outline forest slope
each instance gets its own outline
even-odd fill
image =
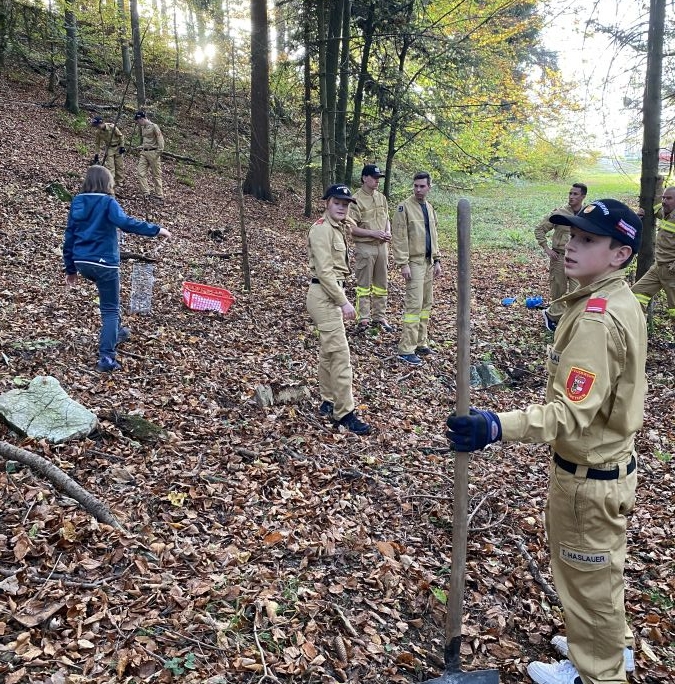
[[[76,136],[55,110],[39,106],[40,95],[30,87],[4,83],[1,94],[0,183],[0,392],[37,375],[54,375],[73,397],[102,416],[100,429],[87,440],[56,446],[23,440],[0,426],[0,438],[45,456],[110,505],[130,534],[101,525],[26,468],[3,468],[0,540],[0,678],[7,682],[263,682],[262,675],[285,682],[414,682],[436,673],[442,657],[443,596],[450,569],[452,457],[445,452],[444,420],[454,401],[455,351],[455,257],[445,249],[443,278],[437,284],[431,331],[439,353],[418,370],[395,361],[397,335],[350,336],[357,403],[375,432],[364,439],[338,432],[317,414],[316,369],[318,344],[304,306],[308,275],[301,196],[280,187],[278,205],[245,200],[254,287],[244,293],[238,259],[211,255],[240,251],[235,183],[210,172],[195,171],[193,185],[181,184],[172,161],[165,161],[166,204],[149,206],[147,216],[172,230],[173,239],[164,243],[129,238],[124,248],[157,256],[153,313],[125,318],[133,336],[120,355],[123,371],[106,377],[93,372],[99,322],[94,287],[64,288],[59,252],[69,206],[44,191],[56,179],[75,193],[88,160],[80,150],[91,145],[90,130]],[[548,455],[544,445],[497,445],[471,459],[470,530],[463,665],[468,669],[498,667],[504,683],[526,682],[525,666],[532,658],[556,656],[547,643],[562,627],[561,613],[546,591],[551,584],[541,514],[546,496]],[[640,466],[638,506],[629,523],[628,613],[639,642],[635,682],[672,682],[675,665],[675,537],[672,454],[675,435],[673,352],[656,340],[650,347],[646,424],[639,437]],[[505,293],[545,293],[546,265],[539,256],[475,249],[473,254],[472,361],[488,360],[511,374],[508,384],[491,392],[475,390],[471,402],[495,410],[543,400],[547,336],[537,311],[499,305]],[[191,312],[181,302],[181,284],[185,279],[229,288],[237,300],[227,315]],[[312,401],[260,410],[252,400],[256,385],[273,383],[309,385]],[[146,216],[136,183],[134,157],[129,155],[121,204],[131,215]],[[162,439],[140,439],[118,419],[121,412],[139,414],[164,428]],[[390,319],[397,323],[402,311],[402,282],[392,273]],[[130,265],[122,267],[123,301],[128,305]]]

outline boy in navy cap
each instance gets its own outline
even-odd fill
[[[497,441],[547,442],[551,447],[550,479],[545,524],[550,549],[553,579],[564,610],[566,637],[556,635],[551,644],[568,659],[553,663],[533,662],[527,667],[530,677],[539,684],[624,684],[626,671],[634,670],[633,638],[625,619],[623,576],[626,552],[626,523],[635,501],[636,475],[635,433],[642,427],[646,387],[645,368],[647,333],[643,312],[625,280],[625,268],[639,248],[642,228],[641,219],[623,203],[609,198],[592,202],[576,216],[552,215],[551,222],[570,226],[570,238],[565,247],[565,273],[579,282],[579,288],[561,298],[568,305],[559,322],[548,356],[549,376],[545,404],[501,413],[472,409],[469,416],[449,416],[447,437],[457,451],[470,452]]]
[[[347,298],[344,289],[345,280],[350,273],[346,235],[349,208],[355,201],[347,185],[335,184],[328,187],[322,198],[326,201],[326,210],[309,230],[308,241],[311,282],[307,293],[306,306],[319,332],[320,351],[319,356],[318,381],[322,402],[318,410],[323,416],[331,417],[339,425],[356,434],[363,435],[370,433],[371,427],[356,416],[352,387],[352,370],[350,360],[350,352],[345,331],[344,320],[354,320],[357,312]]]

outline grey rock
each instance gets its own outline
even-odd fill
[[[97,425],[97,416],[77,402],[71,399],[61,386],[56,378],[49,376],[36,376],[26,389],[15,389],[0,395],[0,415],[11,428],[23,436],[27,436],[36,439],[42,439],[55,444],[87,436]]]

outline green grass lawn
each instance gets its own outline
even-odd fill
[[[489,247],[518,250],[529,249],[538,249],[533,233],[534,227],[555,208],[566,203],[568,190],[572,182],[578,180],[587,184],[589,188],[587,200],[612,197],[623,201],[636,209],[639,193],[639,176],[629,176],[619,173],[595,168],[586,172],[580,172],[572,181],[537,183],[516,180],[510,183],[493,183],[478,185],[472,191],[458,192],[444,189],[439,186],[433,187],[430,197],[439,214],[443,234],[441,240],[444,246],[452,246],[456,240],[456,210],[458,200],[464,196],[471,203],[472,225],[472,244],[483,249]]]

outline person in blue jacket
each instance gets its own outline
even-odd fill
[[[127,216],[113,196],[114,179],[108,169],[99,165],[88,167],[79,195],[74,198],[70,208],[63,246],[63,259],[67,285],[76,286],[78,279],[78,274],[95,283],[99,294],[99,305],[102,324],[99,343],[99,359],[96,368],[99,372],[110,372],[121,368],[115,357],[117,344],[129,338],[129,330],[121,326],[120,299],[120,256],[117,229],[151,237],[160,236],[169,238],[172,234],[163,227]]]

